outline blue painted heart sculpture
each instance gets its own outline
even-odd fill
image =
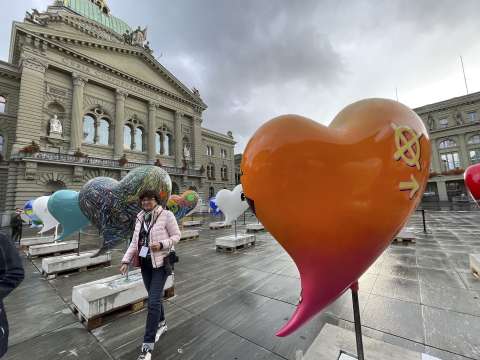
[[[172,185],[170,177],[167,172],[159,167],[150,165],[136,168],[120,181],[106,177],[98,177],[91,180],[84,185],[79,194],[79,202],[81,210],[85,215],[98,229],[103,238],[99,254],[114,247],[119,241],[130,238],[133,232],[136,217],[141,209],[138,202],[140,193],[146,190],[152,190],[158,193],[161,201],[160,206],[165,207],[170,196]]]
[[[63,230],[61,234],[58,235],[56,240],[62,240],[80,230],[89,224],[89,220],[85,217],[80,208],[79,203],[79,193],[71,190],[60,190],[51,195],[47,204],[48,210],[51,214],[61,225]]]

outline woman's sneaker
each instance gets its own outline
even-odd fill
[[[165,320],[161,322],[160,322],[156,335],[155,342],[157,342],[160,338],[167,330],[168,328]]]
[[[137,359],[138,360],[151,360],[152,355],[152,351],[149,347],[145,346],[144,346],[141,353]]]

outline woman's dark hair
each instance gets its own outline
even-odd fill
[[[156,200],[157,204],[160,204],[160,197],[158,193],[152,190],[145,190],[141,192],[139,196],[139,202],[141,203],[143,199],[148,198],[153,198]]]

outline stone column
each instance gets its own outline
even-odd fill
[[[14,151],[19,149],[28,144],[33,140],[38,144],[40,139],[42,119],[43,114],[45,73],[48,66],[47,63],[40,59],[32,56],[23,56],[21,64],[21,71],[22,71],[19,95],[16,131],[16,135],[14,147]]]
[[[434,171],[440,174],[443,170],[441,164],[439,153],[436,144],[436,139],[432,139],[434,140],[431,140],[431,146],[432,157],[431,159],[433,172]]]
[[[73,88],[72,111],[71,125],[70,144],[70,149],[75,152],[77,149],[81,149],[83,128],[83,111],[84,89],[85,84],[87,79],[76,74],[73,74]]]
[[[437,181],[437,188],[439,197],[439,201],[448,201],[448,197],[446,185],[445,181]]]
[[[201,117],[197,117],[195,115],[192,121],[193,133],[193,152],[192,156],[195,168],[199,168],[201,166],[202,160],[202,136],[201,127],[202,121]]]
[[[460,167],[464,169],[466,169],[470,164],[470,160],[469,155],[467,149],[467,145],[465,139],[465,135],[463,134],[459,134],[458,137],[459,156],[460,160]]]
[[[158,105],[156,103],[150,102],[149,105],[148,128],[147,138],[148,154],[148,161],[154,164],[156,157],[156,146],[155,142],[156,136],[155,136],[157,128],[156,119],[156,110]]]
[[[165,138],[166,136],[164,132],[160,132],[160,154],[163,155],[165,154]]]
[[[116,96],[116,102],[115,121],[114,130],[115,128],[114,141],[114,158],[119,159],[123,156],[124,152],[124,134],[125,112],[125,101],[128,94],[117,89]]]
[[[181,128],[183,117],[183,113],[177,111],[175,114],[175,125],[174,134],[175,138],[174,141],[175,161],[176,167],[182,167],[183,152],[182,145],[182,132]]]

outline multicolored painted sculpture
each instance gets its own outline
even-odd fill
[[[177,222],[188,214],[196,207],[199,200],[199,195],[195,191],[191,190],[187,190],[181,195],[171,195],[167,203],[167,209],[171,211],[175,215]]]
[[[225,215],[225,224],[230,224],[234,221],[247,210],[249,206],[243,194],[243,189],[241,184],[239,184],[232,191],[225,189],[220,190],[215,197],[217,206]]]
[[[23,212],[31,222],[31,226],[32,228],[37,227],[41,227],[43,224],[40,218],[34,213],[33,206],[35,199],[34,200],[30,200],[25,203],[23,210]]]
[[[219,209],[217,203],[216,204],[216,199],[217,198],[213,197],[211,199],[210,197],[209,204],[211,211],[212,209],[212,213],[214,216],[218,216],[222,214],[221,210]]]
[[[475,201],[479,201],[480,199],[480,164],[475,164],[470,166],[469,166],[464,173],[464,181],[472,196]]]
[[[428,133],[421,119],[410,109],[396,101],[381,99],[370,99],[353,103],[342,110],[328,127],[307,118],[295,115],[284,115],[271,120],[259,128],[250,140],[244,152],[241,165],[244,193],[258,218],[290,255],[299,269],[302,290],[299,304],[291,319],[276,335],[283,336],[291,334],[357,282],[359,278],[386,248],[401,229],[421,200],[429,175],[431,151]]]
[[[136,168],[130,172],[120,181],[105,177],[98,177],[91,180],[84,185],[79,194],[79,201],[80,207],[85,216],[96,226],[103,237],[103,242],[99,254],[114,247],[118,241],[130,238],[133,232],[136,217],[140,210],[138,195],[145,190],[152,190],[158,193],[161,201],[160,205],[165,206],[170,196],[172,185],[170,177],[167,172],[159,167],[149,165]]]
[[[50,196],[47,203],[47,207],[50,214],[61,224],[62,232],[55,240],[63,240],[67,237],[75,233],[88,225],[89,221],[82,212],[79,205],[79,193],[71,190],[59,190]]]
[[[57,227],[59,223],[51,214],[48,210],[48,203],[50,196],[43,196],[34,200],[32,207],[35,214],[41,220],[43,224],[42,228],[39,233],[41,234]]]

